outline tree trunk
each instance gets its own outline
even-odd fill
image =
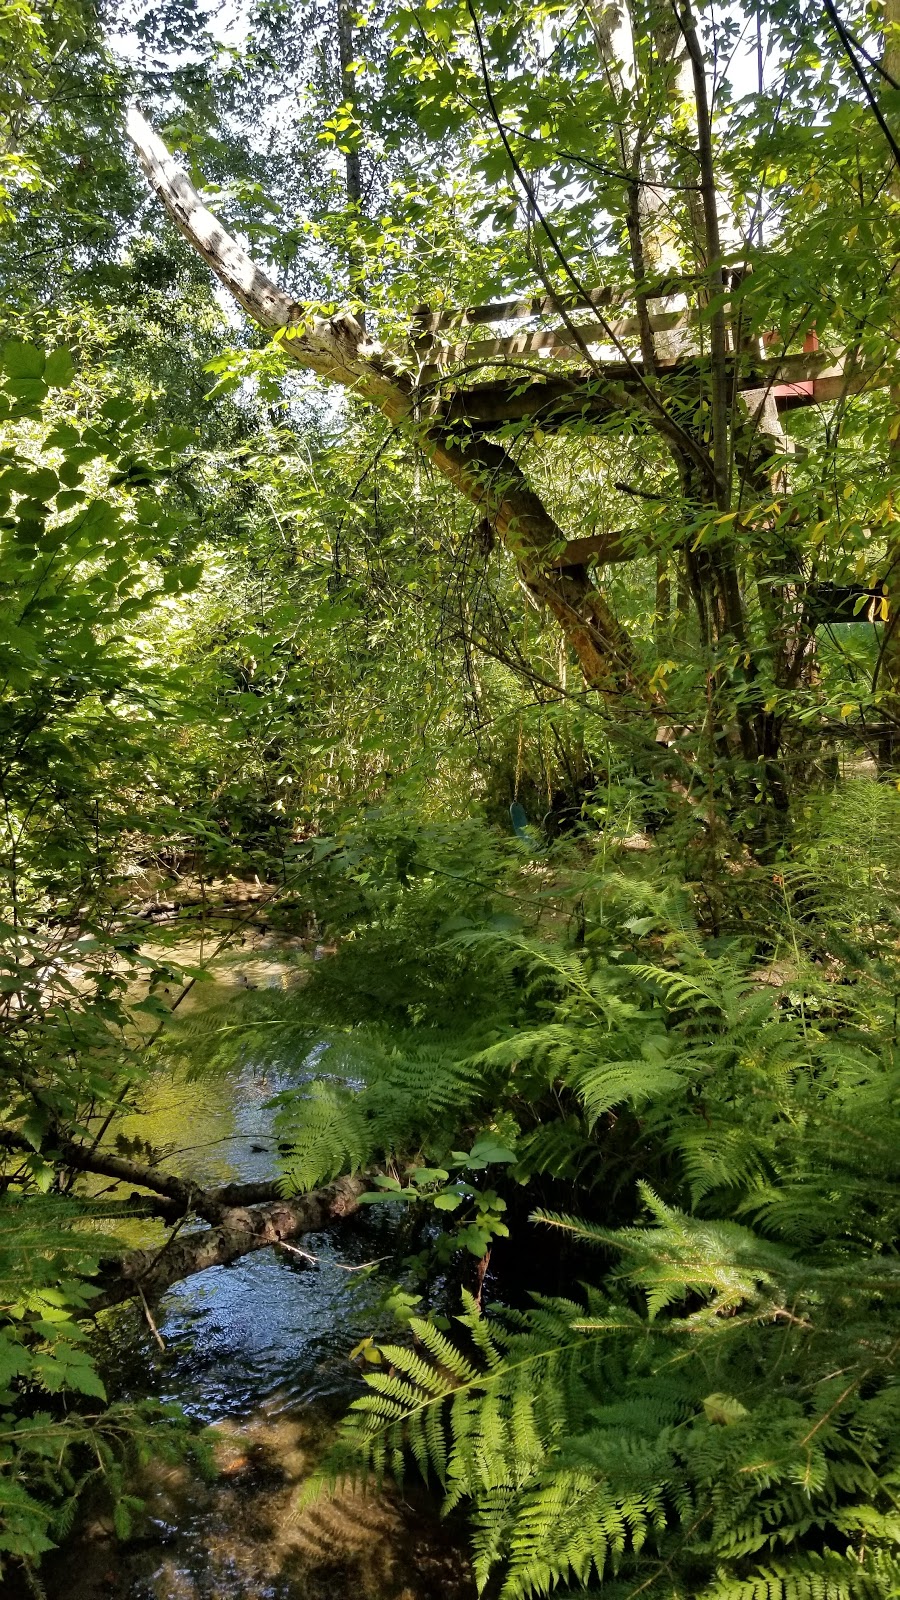
[[[880,764],[885,767],[894,767],[900,758],[900,535],[889,542],[883,579],[888,598],[888,616],[882,641],[876,681],[881,683],[884,693],[882,712],[891,729],[882,739],[879,752]],[[900,0],[884,0],[884,44],[882,65],[888,77],[881,86],[885,89],[891,88],[888,79],[900,83]],[[900,431],[889,443],[890,466],[900,473]],[[900,201],[900,172],[894,163],[890,181],[891,194]],[[900,386],[890,390],[895,422],[900,415]],[[900,117],[895,117],[896,130],[900,133]]]
[[[568,541],[509,454],[498,445],[456,427],[452,438],[418,414],[409,380],[377,342],[367,340],[356,318],[346,313],[327,319],[310,315],[268,278],[202,203],[191,183],[139,112],[132,108],[126,127],[148,180],[186,239],[249,314],[265,328],[283,332],[282,347],[288,357],[377,406],[392,424],[405,429],[451,483],[475,504],[515,555],[523,581],[538,602],[552,611],[577,656],[587,683],[606,694],[619,695],[624,688],[641,695],[644,691],[635,671],[629,639],[583,565],[564,568],[553,564]]]

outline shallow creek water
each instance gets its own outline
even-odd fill
[[[137,1488],[147,1502],[149,1517],[130,1543],[118,1544],[103,1516],[97,1516],[46,1566],[47,1600],[275,1600],[470,1600],[475,1594],[459,1533],[440,1524],[430,1503],[414,1490],[371,1493],[339,1492],[298,1511],[299,1493],[341,1409],[360,1387],[348,1352],[373,1325],[371,1279],[348,1269],[390,1251],[392,1220],[378,1207],[378,1215],[340,1233],[310,1236],[299,1242],[316,1264],[284,1251],[262,1251],[188,1280],[167,1293],[155,1313],[165,1350],[159,1350],[144,1319],[133,1307],[116,1314],[110,1333],[109,1381],[118,1394],[153,1394],[180,1403],[196,1420],[213,1426],[218,1475],[208,1483],[194,1469],[158,1467]],[[290,1071],[261,1075],[249,1067],[213,1081],[155,1084],[144,1097],[144,1111],[130,1128],[170,1154],[168,1168],[208,1183],[271,1177],[276,1168],[270,1099],[294,1078]]]

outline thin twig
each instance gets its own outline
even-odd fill
[[[165,1352],[166,1348],[165,1343],[154,1320],[149,1308],[143,1289],[138,1284],[138,1293],[144,1314],[151,1332],[160,1350]]]
[[[346,1272],[359,1272],[388,1260],[390,1256],[383,1256],[366,1262],[354,1265],[333,1261],[324,1264]],[[319,1266],[323,1265],[321,1258],[279,1239],[278,1243],[280,1248],[306,1260],[310,1263]]]

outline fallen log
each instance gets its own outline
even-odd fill
[[[273,1247],[348,1220],[359,1208],[359,1198],[369,1185],[364,1177],[343,1177],[332,1184],[296,1198],[280,1199],[264,1205],[228,1209],[214,1227],[175,1235],[161,1247],[130,1251],[121,1257],[104,1261],[95,1282],[102,1294],[91,1302],[91,1313],[140,1297],[151,1303],[174,1284],[200,1272],[228,1264],[256,1250]]]
[[[60,1139],[46,1141],[41,1154],[63,1170],[89,1173],[135,1187],[130,1198],[141,1207],[141,1215],[153,1214],[175,1227],[163,1245],[125,1252],[122,1256],[103,1260],[93,1281],[101,1293],[90,1301],[88,1315],[135,1298],[152,1302],[175,1283],[210,1268],[226,1265],[253,1251],[282,1245],[297,1237],[345,1222],[359,1210],[359,1197],[370,1184],[364,1176],[346,1176],[300,1197],[282,1197],[277,1179],[232,1183],[211,1189],[126,1156]],[[31,1154],[34,1146],[18,1132],[9,1129],[0,1135],[0,1148]],[[209,1226],[181,1233],[181,1223],[190,1217],[204,1220]],[[150,1200],[136,1190],[150,1190]]]

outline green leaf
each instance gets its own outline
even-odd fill
[[[21,1130],[23,1136],[35,1153],[39,1150],[47,1131],[48,1117],[46,1110],[41,1107],[36,1107],[31,1115],[23,1122]]]
[[[79,443],[81,435],[72,424],[58,421],[45,437],[44,442],[45,448],[61,448],[66,449]]]
[[[25,405],[33,406],[42,403],[47,393],[46,385],[41,378],[20,378],[8,380],[7,387],[10,394]]]
[[[514,1163],[517,1158],[514,1152],[490,1137],[486,1137],[476,1141],[465,1160],[465,1164],[472,1168],[480,1168],[492,1164],[505,1164]]]
[[[4,345],[3,358],[4,371],[11,380],[38,380],[42,378],[45,367],[45,359],[44,352],[31,344],[11,339]]]
[[[60,481],[56,473],[48,468],[41,468],[24,476],[22,483],[22,489],[28,494],[30,498],[38,502],[44,502],[53,498],[58,493]]]
[[[723,1393],[714,1393],[703,1399],[703,1407],[706,1417],[711,1423],[728,1426],[741,1420],[749,1415],[747,1408],[735,1398]]]
[[[53,350],[48,356],[44,365],[43,372],[44,381],[51,387],[64,388],[70,384],[75,374],[75,369],[71,351],[66,346],[60,346]]]
[[[473,1223],[460,1230],[457,1236],[457,1243],[479,1259],[484,1256],[491,1242],[492,1234],[485,1228]]]

